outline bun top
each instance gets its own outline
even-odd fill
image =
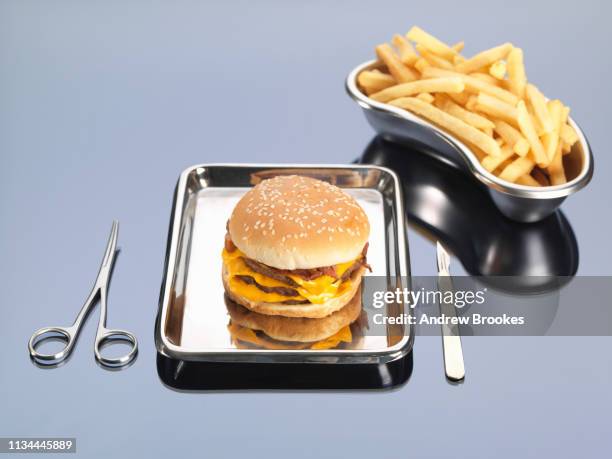
[[[236,205],[229,221],[228,230],[233,243],[249,258],[279,269],[308,269],[329,266],[350,261],[358,257],[368,240],[370,228],[368,219],[364,211],[354,199],[339,188],[326,182],[303,176],[291,175],[277,177],[263,181],[247,192]]]

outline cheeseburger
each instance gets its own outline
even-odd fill
[[[292,175],[264,180],[245,194],[237,204],[228,222],[224,248],[222,276],[226,294],[232,336],[253,337],[255,332],[266,335],[259,341],[272,339],[304,347],[333,347],[340,342],[350,341],[350,325],[361,316],[360,286],[362,277],[369,267],[366,260],[369,232],[369,223],[365,212],[353,198],[334,185],[308,177]]]

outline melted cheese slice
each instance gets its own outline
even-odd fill
[[[325,274],[313,280],[306,280],[296,275],[288,275],[299,287],[292,287],[287,284],[254,271],[248,267],[242,258],[245,256],[238,248],[231,253],[224,249],[222,255],[223,260],[228,269],[229,277],[229,286],[231,291],[252,301],[273,303],[289,300],[307,300],[314,304],[321,304],[351,289],[352,283],[350,279],[343,282]],[[299,296],[287,296],[276,293],[265,293],[254,285],[250,285],[235,277],[239,274],[253,277],[258,284],[269,287],[287,287],[292,288],[298,292]],[[354,260],[349,262],[336,265],[336,272],[339,278],[352,266]]]
[[[316,342],[309,348],[314,349],[331,349],[337,347],[341,342],[345,342],[350,343],[352,340],[352,334],[349,324],[341,329],[335,334],[323,340]]]
[[[228,326],[232,338],[268,349],[304,349],[308,348],[316,350],[322,350],[335,348],[342,342],[350,343],[352,340],[352,333],[349,325],[345,326],[333,335],[323,340],[313,343],[290,343],[282,344],[282,342],[275,340],[264,335],[259,335],[253,330],[231,322]]]

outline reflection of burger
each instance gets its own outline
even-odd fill
[[[369,224],[366,214],[353,198],[338,188],[328,183],[302,176],[280,176],[262,182],[245,194],[236,206],[229,221],[223,256],[223,281],[228,298],[228,309],[231,319],[230,330],[234,337],[257,334],[295,346],[310,347],[334,347],[341,342],[351,342],[350,326],[361,314],[360,283],[367,266],[366,258]]]

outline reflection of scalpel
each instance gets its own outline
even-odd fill
[[[451,327],[445,320],[441,326],[443,342],[443,352],[446,377],[452,381],[460,381],[464,379],[465,375],[465,371],[461,341],[458,326]],[[445,292],[453,292],[453,286],[449,271],[450,257],[442,245],[437,241],[438,290],[444,295]],[[440,313],[447,318],[456,318],[456,312],[454,303],[448,303],[444,301],[440,301]]]

